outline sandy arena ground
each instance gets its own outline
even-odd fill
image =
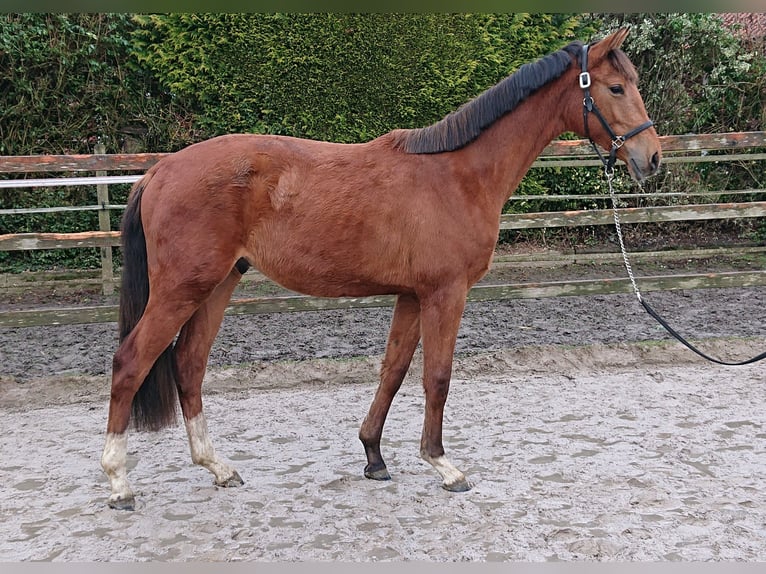
[[[356,435],[373,395],[390,309],[227,318],[213,353],[206,381],[206,411],[216,449],[236,465],[246,484],[233,490],[214,487],[210,473],[191,464],[183,428],[130,436],[128,473],[139,501],[135,513],[107,509],[108,484],[99,467],[107,409],[109,363],[116,344],[114,324],[0,330],[0,561],[93,561],[396,560],[455,561],[764,561],[766,552],[766,364],[724,368],[700,360],[665,335],[628,295],[471,304],[466,308],[445,419],[445,445],[450,456],[475,485],[468,494],[442,491],[437,474],[417,456],[423,403],[420,381],[420,351],[388,418],[382,450],[394,480],[380,483],[363,478],[364,454]],[[735,360],[766,350],[763,327],[766,288],[651,294],[647,297],[691,338],[700,339],[707,351]]]

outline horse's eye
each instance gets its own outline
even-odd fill
[[[609,89],[612,93],[616,95],[620,95],[624,94],[624,90],[622,86],[620,85],[613,85],[615,86],[610,86]]]

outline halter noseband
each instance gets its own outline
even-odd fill
[[[610,177],[614,174],[614,168],[617,150],[621,148],[627,140],[655,124],[650,120],[644,123],[622,136],[616,135],[596,105],[590,93],[591,79],[588,69],[588,56],[589,44],[583,44],[581,55],[581,72],[579,76],[579,85],[584,94],[583,105],[583,116],[585,133],[604,166],[606,175]],[[590,135],[588,119],[588,113],[594,113],[611,139],[611,148],[608,159],[604,156]]]

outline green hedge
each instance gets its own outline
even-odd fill
[[[501,79],[523,63],[554,50],[573,39],[581,26],[573,15],[513,14],[171,14],[136,17],[140,25],[134,52],[143,67],[153,72],[172,93],[193,102],[196,123],[207,136],[231,132],[273,133],[340,142],[363,142],[398,127],[418,127],[430,124]]]
[[[193,140],[183,129],[188,112],[160,87],[150,74],[135,65],[132,54],[135,23],[129,14],[48,14],[27,13],[0,15],[0,155],[75,153],[92,153],[95,142],[102,140],[110,153],[122,150],[131,136],[141,137],[143,147],[152,148],[179,147]]]

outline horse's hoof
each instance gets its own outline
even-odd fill
[[[243,479],[240,476],[235,470],[232,475],[228,478],[224,480],[220,481],[216,480],[215,482],[216,486],[228,488],[229,487],[235,487],[242,486],[244,483]]]
[[[443,483],[441,487],[450,492],[466,492],[471,490],[471,484],[464,478],[451,483]]]
[[[117,510],[134,511],[135,509],[135,500],[134,496],[125,497],[123,496],[119,496],[115,497],[110,497],[108,501],[108,506],[113,509]]]
[[[364,476],[369,479],[384,481],[391,480],[391,476],[388,471],[385,465],[379,468],[373,469],[368,466],[364,471]]]

